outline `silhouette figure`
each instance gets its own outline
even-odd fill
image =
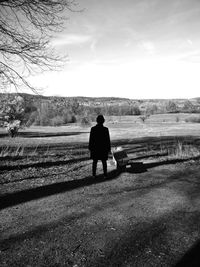
[[[97,121],[97,125],[91,128],[89,142],[89,147],[91,159],[93,160],[92,169],[92,173],[95,178],[96,175],[96,171],[98,159],[102,161],[104,175],[106,178],[107,174],[107,166],[108,152],[109,154],[111,148],[110,141],[110,137],[108,128],[103,126],[103,124],[105,121],[103,115],[99,115],[96,120]]]

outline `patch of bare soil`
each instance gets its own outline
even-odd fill
[[[200,257],[195,253],[200,233],[200,199],[199,162],[195,161],[174,164],[158,161],[152,166],[152,160],[143,162],[141,168],[128,168],[122,173],[116,172],[115,166],[109,165],[109,174],[107,179],[103,178],[101,164],[98,165],[98,177],[94,179],[91,175],[91,164],[86,151],[80,155],[73,150],[75,156],[68,158],[54,156],[48,161],[43,158],[44,162],[32,158],[31,162],[18,161],[19,168],[10,167],[1,171],[0,212],[0,266],[92,266],[175,266],[184,266],[182,258],[191,263],[195,259],[194,264],[200,264]],[[7,166],[15,166],[16,162],[6,162]],[[51,161],[55,164],[46,163]]]

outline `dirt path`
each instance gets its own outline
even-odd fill
[[[20,204],[5,207],[0,209],[0,266],[106,266],[174,266],[192,246],[197,243],[200,235],[200,186],[199,173],[200,167],[196,164],[183,163],[185,164],[165,165],[149,169],[145,172],[138,173],[130,172],[125,172],[118,175],[111,174],[107,180],[103,180],[101,176],[94,182],[90,176],[77,186],[68,187],[65,183],[63,190],[53,191],[45,196],[33,199]],[[187,259],[191,260],[189,253]]]

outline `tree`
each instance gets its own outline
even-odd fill
[[[141,111],[139,105],[138,104],[134,104],[132,107],[132,115],[141,115]]]
[[[6,127],[7,130],[9,135],[12,137],[16,136],[20,127],[21,123],[23,119],[25,109],[25,105],[24,100],[21,96],[13,95],[4,95],[4,97],[3,101],[0,101],[1,106],[0,113],[0,119],[2,123],[2,126]]]
[[[14,87],[18,92],[21,87],[27,87],[34,92],[38,92],[39,91],[28,82],[27,77],[31,74],[36,73],[39,71],[57,69],[61,64],[62,60],[50,46],[50,40],[53,33],[63,30],[63,22],[65,18],[64,13],[65,10],[72,11],[75,5],[74,0],[0,0],[0,82],[0,91],[5,91],[9,87]]]
[[[155,104],[148,104],[147,108],[146,109],[146,113],[152,115],[156,113],[157,113],[158,109],[157,105]]]
[[[139,118],[143,123],[147,121],[146,120],[150,117],[150,114],[145,113],[144,115],[139,116]]]
[[[4,120],[10,121],[11,120],[22,120],[24,113],[25,107],[25,103],[23,97],[19,96],[15,94],[12,95],[6,94],[0,99],[0,113],[1,117],[5,118]]]
[[[166,105],[166,111],[170,113],[177,113],[178,112],[178,108],[177,104],[173,101],[169,100]]]
[[[192,113],[196,111],[196,109],[194,105],[193,105],[191,101],[187,100],[184,102],[183,108],[183,112],[185,112]]]

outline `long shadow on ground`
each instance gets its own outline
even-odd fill
[[[132,173],[139,173],[146,172],[148,169],[164,165],[169,165],[173,164],[186,162],[192,160],[199,160],[200,158],[200,156],[196,156],[192,157],[179,159],[170,159],[159,161],[152,162],[148,163],[139,162],[135,162],[131,160],[132,161],[131,165],[133,166],[128,168],[127,167],[122,171],[124,171]]]
[[[0,166],[0,171],[11,170],[20,170],[30,168],[37,168],[41,167],[44,168],[48,168],[52,166],[57,166],[69,164],[78,162],[83,161],[85,161],[89,159],[89,157],[81,157],[81,158],[66,160],[48,161],[41,162],[27,163],[19,165],[4,165]]]
[[[127,228],[116,232],[116,234],[110,234],[110,240],[108,231],[106,237],[108,242],[105,242],[105,246],[101,247],[102,245],[101,238],[98,234],[101,230],[105,231],[105,225],[98,225],[98,230],[95,234],[92,227],[92,238],[91,235],[82,235],[80,230],[76,235],[76,243],[72,240],[75,244],[71,253],[75,253],[76,250],[80,248],[80,254],[83,248],[87,256],[87,266],[97,267],[100,266],[122,266],[125,262],[131,266],[172,266],[177,258],[177,253],[176,246],[182,249],[181,243],[177,242],[180,240],[171,239],[170,232],[177,229],[177,225],[185,230],[187,234],[192,229],[197,232],[198,226],[194,228],[194,227],[200,218],[199,212],[192,214],[172,210],[159,217],[149,221],[145,220],[138,223],[134,223],[134,218],[129,217],[131,220]],[[54,230],[58,222],[51,223],[46,223],[26,232],[18,233],[6,239],[0,241],[0,249],[5,252],[11,248],[13,248],[14,243],[16,242],[18,247],[23,240],[29,239],[47,231]],[[199,254],[200,242],[198,242],[183,257],[174,267],[199,266],[200,258]],[[99,211],[99,203],[98,206],[94,205],[93,209],[80,213],[67,216],[59,223],[71,222],[75,219],[79,219],[88,217],[98,209]],[[97,233],[97,237],[95,240],[95,248],[90,245],[92,239],[96,233]],[[110,202],[107,204],[114,206],[115,204]],[[101,205],[100,208],[105,209],[105,205]],[[178,239],[182,240],[179,234]],[[62,237],[61,240],[59,244],[62,244]],[[91,253],[91,249],[93,249],[93,253]],[[181,249],[178,253],[180,254]]]
[[[17,136],[19,137],[26,138],[36,138],[41,137],[39,138],[43,137],[45,138],[47,137],[51,137],[68,136],[79,135],[87,133],[88,132],[22,132],[20,131]],[[7,133],[0,133],[0,138],[4,138],[9,136],[8,135]]]
[[[180,142],[184,145],[193,145],[198,148],[200,145],[200,136],[162,136],[160,137],[146,137],[130,139],[116,140],[112,141],[112,146],[122,146],[126,150],[128,154],[132,153],[136,155],[134,158],[135,160],[144,159],[153,156],[153,157],[160,156],[166,156],[167,152],[164,150],[172,148],[178,144],[176,143]],[[68,150],[72,150],[77,149],[77,153],[80,153],[80,150],[87,150],[88,144],[86,143],[81,143],[77,144],[73,143],[57,143],[49,145],[43,144],[37,147],[37,153],[41,154],[41,155],[47,151],[53,153],[55,152],[57,154],[61,153],[62,155],[66,154]],[[32,167],[49,167],[49,166],[66,164],[66,161],[47,161],[45,162],[28,163],[13,165],[6,166],[1,165],[0,170],[5,170],[22,169]],[[28,146],[24,148],[24,153],[25,155],[29,153],[34,152],[35,148],[36,147]],[[7,160],[12,161],[10,160],[16,161],[19,157],[0,157],[0,160]],[[47,135],[52,133],[41,133]],[[146,153],[149,151],[151,154]],[[71,134],[70,132],[65,134]],[[74,134],[79,134],[78,132]],[[1,146],[0,149],[1,152]]]
[[[91,186],[89,185],[100,183],[117,178],[120,173],[116,170],[114,170],[109,173],[109,178],[103,178],[100,176],[94,179],[94,178],[90,176],[82,179],[63,182],[56,183],[35,188],[7,194],[0,197],[0,210],[15,205],[44,197],[72,190],[78,188],[86,186]],[[156,162],[145,164],[141,163],[137,163],[133,164],[131,168],[126,168],[124,171],[132,173],[139,173],[146,172],[150,168],[162,165],[171,164],[175,164],[179,162],[183,162],[187,159],[174,159],[176,160],[171,160],[160,162]]]
[[[8,207],[12,206],[29,201],[56,194],[72,190],[80,187],[87,186],[94,184],[105,182],[106,180],[110,180],[116,178],[119,174],[115,171],[111,171],[109,174],[109,178],[104,178],[101,176],[94,178],[90,176],[79,180],[75,180],[63,182],[56,183],[31,189],[21,191],[4,195],[0,197],[0,210]]]
[[[49,173],[41,175],[35,176],[37,175],[34,175],[26,177],[26,176],[22,178],[20,177],[19,179],[9,180],[1,182],[0,181],[0,185],[3,185],[13,183],[25,181],[30,180],[40,179],[47,178],[54,176],[62,175],[66,174],[66,169],[65,171],[57,172],[49,174]],[[78,166],[71,168],[67,169],[67,173],[73,172],[78,170],[90,164],[91,163],[87,163],[83,165],[79,164]],[[85,160],[80,160],[81,162],[85,162]]]
[[[35,188],[8,194],[0,197],[0,209],[19,204],[25,202],[51,195],[67,191],[84,186],[88,186],[92,184],[104,182],[105,180],[100,177],[95,179],[95,180],[91,177],[86,177],[82,179],[64,182],[56,183]],[[180,137],[170,137],[168,136],[160,138],[156,137],[141,138],[130,140],[122,140],[121,143],[115,142],[116,145],[124,144],[130,147],[133,145],[132,149],[134,150],[134,146],[142,143],[146,144],[147,143],[156,144],[160,142],[167,142],[177,140],[181,138],[184,142],[195,143],[199,146],[199,137],[184,136]],[[133,173],[141,173],[146,171],[150,168],[156,167],[162,165],[170,164],[174,164],[187,161],[191,159],[200,159],[200,155],[196,157],[192,157],[188,159],[174,159],[162,161],[148,163],[144,164],[141,162],[137,162],[133,164],[133,168],[127,168],[125,171]],[[39,167],[48,167],[58,165],[56,166],[86,160],[88,160],[88,157],[82,158],[80,159],[64,160],[52,162],[42,162],[26,164],[20,168]],[[15,169],[19,169],[19,166],[1,166],[1,170]],[[109,174],[109,179],[113,179],[117,177],[119,173],[114,171]]]
[[[192,145],[196,147],[200,147],[200,137],[198,136],[192,136],[189,135],[185,136],[157,136],[143,137],[131,139],[127,139],[115,140],[112,143],[113,146],[121,146],[129,153],[147,152],[147,150],[151,151],[156,150],[154,151],[159,151],[162,149],[166,148],[168,149],[180,142],[181,144],[186,145]]]
[[[179,243],[175,240],[171,240],[168,231],[177,227],[167,228],[174,224],[172,223],[183,225],[189,231],[196,222],[199,221],[200,215],[199,213],[190,216],[184,213],[177,213],[177,211],[173,211],[153,220],[141,222],[138,225],[134,224],[130,225],[118,242],[112,248],[110,244],[105,249],[105,257],[97,257],[87,265],[95,267],[102,266],[122,266],[126,262],[128,266],[173,266],[175,259],[177,256],[177,251],[173,250],[171,245]],[[198,243],[192,250],[187,253],[183,258],[175,267],[199,267],[200,256],[198,254],[200,247],[200,243]],[[150,254],[148,252],[151,247]],[[188,221],[188,216],[191,218]],[[178,245],[181,249],[181,244]]]
[[[182,258],[174,267],[199,267],[200,265],[200,241],[199,241],[195,243],[190,250],[188,250]]]

